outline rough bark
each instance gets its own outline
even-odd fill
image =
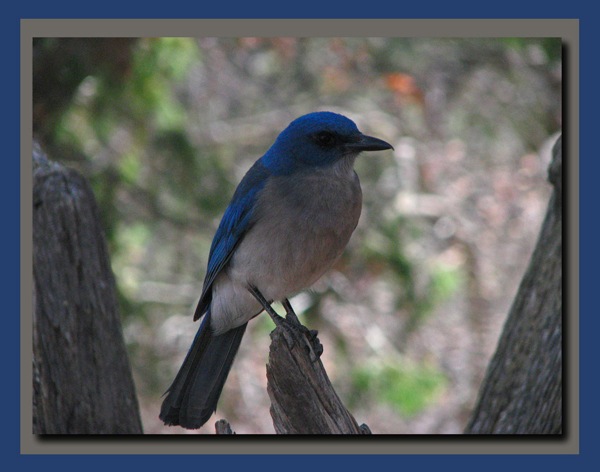
[[[549,171],[549,179],[554,189],[537,244],[508,316],[495,353],[490,363],[480,390],[478,401],[465,432],[469,434],[560,434],[562,430],[562,175],[562,158],[561,137],[553,147],[553,158]]]
[[[232,429],[230,424],[224,419],[219,419],[215,424],[215,431],[217,435],[232,435],[236,434]]]
[[[33,158],[33,264],[34,286],[33,339],[33,434],[91,434],[142,433],[138,404],[117,308],[115,284],[97,208],[91,189],[83,177],[73,171],[51,162],[36,147]]]
[[[321,346],[316,337],[316,332],[309,332],[304,326],[281,322],[271,334],[272,339],[267,367],[268,393],[272,403],[270,411],[277,434],[369,434],[370,430],[365,424],[359,426],[353,416],[344,406],[335,391],[319,358]]]

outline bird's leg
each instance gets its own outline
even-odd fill
[[[275,312],[270,304],[264,297],[257,287],[249,284],[248,289],[250,292],[259,302],[272,319],[276,325],[280,325],[284,320],[282,317]]]
[[[272,319],[275,324],[282,327],[286,326],[295,331],[300,333],[307,332],[307,338],[310,342],[312,346],[312,351],[316,354],[315,361],[323,353],[323,347],[317,337],[317,331],[313,330],[309,330],[300,323],[288,300],[286,298],[282,303],[286,310],[287,315],[286,319],[282,317],[275,312],[270,304],[258,289],[258,288],[249,284],[248,289],[250,292],[262,306]],[[290,346],[294,343],[293,338],[284,328],[284,332]]]
[[[286,319],[288,319],[293,323],[297,325],[301,324],[291,305],[291,304],[287,298],[284,298],[282,302],[283,307],[286,311]]]

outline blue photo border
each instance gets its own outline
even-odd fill
[[[2,457],[20,470],[40,469],[85,470],[170,470],[174,465],[200,469],[210,467],[239,468],[297,469],[362,470],[380,466],[416,467],[422,470],[457,468],[464,470],[504,470],[511,467],[523,470],[540,467],[581,470],[591,470],[590,464],[597,463],[595,422],[598,418],[595,382],[592,373],[597,371],[598,345],[592,338],[598,331],[598,316],[591,304],[591,286],[596,280],[592,272],[596,259],[593,242],[598,241],[598,232],[589,215],[598,198],[593,181],[598,164],[591,149],[591,127],[598,122],[591,115],[592,109],[599,104],[597,87],[591,84],[596,77],[591,68],[598,61],[591,56],[597,40],[593,32],[598,22],[589,7],[571,2],[555,5],[545,3],[508,1],[475,8],[470,2],[393,3],[388,1],[372,1],[352,4],[346,1],[324,2],[307,1],[274,6],[269,2],[262,3],[229,1],[226,5],[182,2],[178,1],[153,4],[145,2],[118,2],[107,0],[99,3],[83,2],[30,2],[14,5],[2,15],[2,34],[6,36],[5,67],[1,77],[4,92],[3,121],[6,171],[2,173],[1,193],[6,224],[1,231],[4,245],[3,290],[8,306],[5,312],[2,351],[5,369],[5,382],[1,389],[4,408],[4,438],[2,442]],[[22,239],[28,236],[20,233],[20,94],[20,18],[232,18],[233,11],[236,18],[434,18],[578,18],[580,22],[580,98],[580,125],[577,131],[580,141],[580,186],[578,190],[580,206],[580,239],[570,244],[579,244],[580,262],[579,286],[580,320],[580,454],[568,455],[278,455],[275,447],[272,455],[163,455],[26,455],[20,453],[20,350],[18,333],[20,329],[20,249]]]

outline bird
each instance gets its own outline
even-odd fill
[[[341,114],[329,111],[315,111],[296,118],[279,134],[272,145],[250,168],[238,185],[216,231],[210,248],[206,273],[201,294],[194,313],[193,321],[202,320],[180,369],[164,395],[159,417],[165,425],[196,429],[204,425],[216,410],[218,401],[249,321],[264,311],[276,316],[270,304],[280,301],[290,316],[295,316],[288,298],[309,288],[326,273],[341,255],[358,223],[362,206],[362,192],[358,176],[354,169],[355,158],[363,151],[382,151],[394,148],[384,140],[363,134],[352,120]]]

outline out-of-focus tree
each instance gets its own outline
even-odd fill
[[[77,39],[39,38],[34,41],[34,133],[45,149],[89,178],[98,200],[109,245],[146,432],[180,432],[177,428],[163,428],[157,419],[160,397],[172,379],[197,327],[191,320],[193,306],[199,295],[212,236],[238,180],[291,119],[318,108],[339,111],[354,119],[362,130],[390,141],[397,149],[387,157],[367,155],[356,161],[365,199],[362,219],[341,262],[309,293],[297,296],[294,303],[308,327],[319,330],[325,349],[322,359],[335,387],[360,422],[368,423],[374,433],[441,433],[462,431],[475,400],[476,393],[533,246],[550,190],[544,178],[553,136],[561,127],[561,44],[559,39],[247,38],[209,38]],[[266,315],[252,322],[224,391],[218,413],[229,420],[236,432],[271,432],[265,374],[271,323]]]
[[[563,304],[562,299],[562,209],[562,139],[559,138],[553,149],[553,159],[549,169],[549,179],[554,188],[537,244],[512,306],[495,353],[491,360],[474,410],[465,432],[471,434],[559,434],[563,432],[562,345],[563,332],[562,325]]]

